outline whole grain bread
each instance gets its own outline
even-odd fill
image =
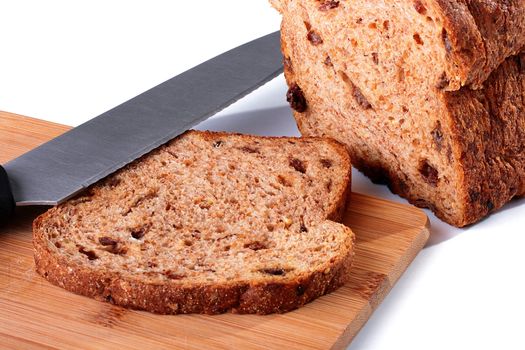
[[[345,144],[350,152],[353,165],[378,182],[387,183],[392,190],[418,206],[431,208],[444,221],[457,226],[464,226],[475,222],[515,197],[525,194],[525,53],[520,53],[525,47],[525,1],[447,1],[441,0],[377,1],[271,0],[283,16],[281,31],[282,48],[285,59],[285,76],[290,87],[287,97],[294,109],[294,116],[303,135],[332,137]]]
[[[214,314],[228,311],[263,314],[289,311],[339,287],[347,281],[352,260],[354,235],[349,228],[335,222],[341,220],[350,184],[350,161],[344,146],[330,139],[310,138],[267,138],[233,134],[190,131],[122,169],[75,198],[46,212],[34,221],[33,238],[37,271],[49,281],[70,291],[123,306],[158,313],[201,313]]]

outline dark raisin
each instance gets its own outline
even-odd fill
[[[310,31],[312,27],[310,23],[306,21],[303,22],[307,31]]]
[[[300,113],[305,112],[307,108],[307,102],[305,98],[304,94],[301,88],[296,84],[292,84],[292,85],[289,89],[286,95],[287,102],[290,104],[291,108]]]
[[[260,153],[258,149],[252,147],[246,146],[244,146],[239,149],[242,151],[248,153]]]
[[[284,269],[278,268],[266,268],[268,269],[264,269],[260,270],[260,272],[271,275],[278,276],[283,276],[287,273],[286,272]]]
[[[323,42],[323,41],[320,35],[316,32],[312,30],[310,30],[307,35],[307,39],[315,46],[321,45]]]
[[[427,183],[432,186],[435,187],[437,186],[439,179],[438,171],[425,160],[420,163],[419,171],[422,176]]]
[[[131,236],[135,239],[139,239],[143,238],[146,232],[147,228],[145,227],[140,227],[142,228],[138,228],[131,231]]]
[[[427,9],[426,8],[422,3],[421,1],[417,0],[414,3],[414,7],[419,14],[424,15],[427,13]]]
[[[445,48],[448,54],[449,53],[452,51],[452,44],[449,39],[448,34],[445,28],[443,28],[442,31],[442,38],[444,45]]]
[[[494,205],[492,201],[488,200],[486,203],[486,206],[489,212],[493,210],[495,206]]]
[[[114,300],[111,294],[109,294],[106,296],[105,297],[106,302],[113,303],[114,301]]]
[[[58,241],[57,240],[54,244],[57,248],[61,248],[62,246],[62,244]]]
[[[449,80],[445,72],[443,72],[438,80],[438,81],[436,84],[436,88],[439,89],[445,89],[449,84]]]
[[[365,110],[373,108],[372,107],[372,106],[366,98],[358,87],[354,85],[353,88],[353,95],[358,104]]]
[[[325,187],[327,191],[327,192],[331,192],[332,191],[332,187],[333,183],[331,179],[325,184]]]
[[[250,249],[256,251],[265,249],[269,249],[268,248],[264,243],[257,241],[253,241],[255,242],[252,242],[244,244],[244,248]]]
[[[305,290],[304,286],[300,285],[299,284],[296,288],[296,294],[297,296],[301,296],[304,295],[305,291]]]
[[[372,55],[372,60],[377,66],[379,63],[378,53],[377,52],[373,52]]]
[[[300,232],[303,233],[308,232],[308,230],[304,223],[302,224],[301,224],[300,228]]]
[[[327,11],[331,9],[337,8],[339,5],[340,1],[330,0],[326,1],[323,1],[319,8],[320,11]]]
[[[323,167],[327,168],[331,168],[333,164],[332,160],[328,159],[321,159],[320,162],[321,163]]]
[[[78,251],[83,254],[86,255],[89,260],[94,260],[98,259],[98,257],[95,252],[90,250],[86,250],[84,247],[80,247]]]
[[[424,43],[422,39],[418,33],[417,33],[413,35],[413,38],[418,45],[424,45]]]
[[[164,272],[164,274],[168,279],[175,280],[179,280],[185,278],[186,276],[182,274],[178,274],[170,270],[168,270]]]
[[[366,98],[362,93],[360,89],[354,84],[345,72],[340,71],[338,72],[341,78],[348,86],[357,103],[364,109],[371,109],[372,107],[368,100]]]
[[[223,141],[219,140],[217,142],[216,140],[213,144],[214,149],[215,148],[219,148],[223,145]]]
[[[439,151],[442,149],[443,143],[443,134],[440,121],[437,121],[436,125],[432,131],[431,130],[431,134],[433,138],[436,145],[437,150]]]
[[[300,160],[296,158],[292,158],[290,161],[289,165],[295,169],[297,171],[304,174],[305,172],[306,174],[306,168],[304,163]]]
[[[326,57],[323,63],[327,66],[332,67],[333,67],[333,64],[331,60],[330,56],[326,56]]]
[[[99,243],[104,246],[118,245],[116,244],[118,243],[115,239],[105,236],[101,237],[99,237]]]

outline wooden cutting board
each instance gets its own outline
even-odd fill
[[[300,309],[286,314],[263,316],[226,314],[215,316],[191,315],[164,316],[125,309],[72,294],[50,284],[35,272],[31,244],[31,221],[46,208],[19,208],[17,218],[8,226],[0,229],[0,348],[92,348],[141,349],[164,348],[205,349],[219,348],[252,349],[289,349],[293,348],[340,349],[348,345],[429,238],[429,221],[422,211],[413,207],[390,202],[352,192],[344,222],[357,234],[356,255],[350,283],[337,291],[320,298]],[[69,127],[11,114],[0,112],[0,164],[5,162],[66,131]]]

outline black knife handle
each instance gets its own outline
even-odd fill
[[[4,226],[13,215],[15,208],[15,203],[9,180],[8,176],[4,168],[0,164],[0,226]]]

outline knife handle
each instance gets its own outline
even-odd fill
[[[15,208],[15,203],[9,180],[7,173],[4,168],[0,164],[0,226],[4,226],[13,215]]]

